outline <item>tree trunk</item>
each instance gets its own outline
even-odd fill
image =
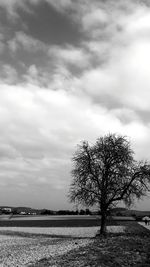
[[[106,214],[105,212],[102,212],[101,217],[101,222],[100,235],[106,235],[106,217],[107,219]]]

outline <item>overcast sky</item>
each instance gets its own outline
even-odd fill
[[[70,182],[71,158],[77,144],[82,140],[94,142],[96,138],[109,132],[123,134],[129,137],[137,159],[150,159],[150,12],[149,1],[98,0],[0,0],[0,205],[6,205],[29,206],[37,208],[62,209],[74,207],[68,203],[67,195]],[[150,198],[137,204],[136,208],[149,209]]]

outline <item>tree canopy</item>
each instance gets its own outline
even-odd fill
[[[125,204],[130,206],[136,198],[140,199],[141,197],[146,195],[150,188],[150,164],[146,161],[136,161],[134,158],[134,153],[127,138],[123,136],[114,134],[109,134],[96,140],[95,144],[90,145],[87,141],[83,141],[77,148],[72,159],[73,163],[72,175],[73,179],[70,188],[69,197],[71,201],[83,204],[87,206],[99,205],[102,214],[101,223],[101,234],[105,233],[105,227],[108,210],[119,201],[124,201]]]

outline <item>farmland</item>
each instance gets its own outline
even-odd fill
[[[1,216],[0,219],[0,227],[5,227],[3,226],[12,227],[87,227],[100,226],[100,216],[81,216],[77,215],[79,216],[14,216],[9,219],[9,216],[5,217]],[[131,217],[113,217],[113,223],[115,223],[115,221],[120,221],[124,220],[129,221],[135,220]],[[107,222],[110,224],[112,220],[112,218]]]
[[[82,227],[74,228],[76,227],[68,228],[70,227],[58,228],[37,228],[9,227],[0,228],[0,257],[1,261],[0,263],[4,266],[28,266],[33,265],[37,262],[41,262],[41,265],[44,259],[53,260],[71,251],[75,251],[88,246],[94,242],[94,238],[99,228],[100,227],[90,227],[86,228]],[[118,227],[120,232],[124,231],[124,228],[122,226],[115,226],[113,228],[108,226],[108,231],[118,232]]]
[[[15,226],[8,227],[4,225],[6,221],[2,221],[4,227],[0,227],[0,266],[3,267],[50,267],[54,267],[91,266],[95,267],[99,266],[106,267],[126,267],[124,266],[147,267],[150,263],[150,231],[145,228],[134,221],[113,220],[108,222],[107,229],[108,234],[106,238],[95,237],[99,230],[99,226],[91,226],[84,227],[85,222],[95,222],[95,219],[81,218],[75,219],[71,221],[67,219],[57,221],[68,226],[58,226],[45,227],[45,220],[29,220],[29,223],[38,222],[44,225],[39,227]],[[28,221],[22,219],[20,222],[25,224]],[[50,217],[48,222],[55,223],[55,220],[50,220]],[[19,222],[19,220],[14,220],[15,224]],[[98,217],[97,220],[100,222]]]

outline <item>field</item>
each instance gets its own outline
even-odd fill
[[[0,227],[0,266],[3,267],[26,267],[58,267],[92,266],[94,267],[98,266],[107,267],[126,267],[124,266],[146,267],[150,266],[150,231],[145,228],[134,221],[118,221],[116,220],[108,223],[107,229],[108,231],[107,238],[103,238],[95,237],[99,230],[99,226],[88,227],[84,227],[84,222],[87,219],[73,219],[71,227],[25,227],[5,227],[7,226]],[[77,222],[80,222],[80,226],[75,226]],[[63,221],[67,223],[68,219]],[[25,222],[23,219],[21,222]]]
[[[68,216],[14,216],[9,219],[9,216],[0,216],[0,227],[6,226],[9,227],[87,227],[100,226],[100,216],[70,216],[66,215]],[[131,217],[113,217],[113,224],[115,221],[119,221],[126,220],[128,221],[135,220]],[[108,223],[110,224],[112,221],[112,217],[111,219]]]

